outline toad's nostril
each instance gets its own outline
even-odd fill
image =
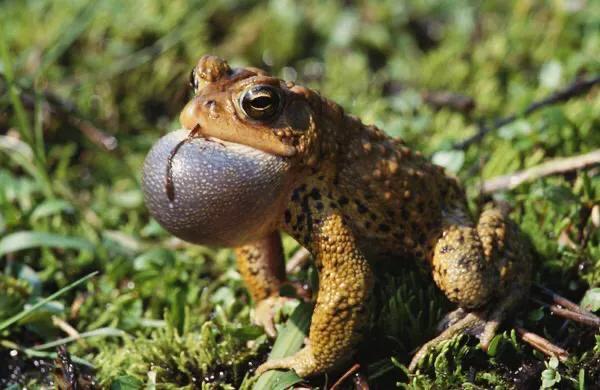
[[[217,105],[215,101],[213,100],[208,100],[203,103],[203,105],[207,108],[208,112],[208,116],[212,119],[215,119],[219,117],[217,110]]]

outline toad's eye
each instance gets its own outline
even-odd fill
[[[252,119],[256,120],[265,121],[272,119],[280,112],[282,105],[282,99],[279,90],[272,86],[268,85],[259,85],[252,87],[242,94],[240,100],[240,105],[245,114]]]

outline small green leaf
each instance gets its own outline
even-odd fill
[[[555,89],[559,87],[561,83],[562,77],[562,67],[560,63],[556,60],[552,60],[542,65],[539,76],[539,81],[541,85],[549,89]]]
[[[583,297],[581,301],[581,307],[586,310],[594,312],[600,310],[600,288],[593,288],[588,290],[587,290]]]
[[[579,390],[585,390],[585,370],[586,369],[582,368],[579,370],[578,377],[578,384]]]
[[[40,295],[42,288],[42,283],[39,276],[32,268],[25,264],[18,264],[14,267],[16,267],[18,278],[24,280],[28,282],[32,289],[32,296],[36,296]]]
[[[538,308],[529,312],[528,317],[529,320],[535,322],[540,321],[544,316],[544,309],[541,307]]]
[[[560,382],[560,376],[557,371],[556,371],[552,369],[547,369],[542,372],[541,376],[542,382],[541,388],[543,389],[552,388],[556,383]]]
[[[62,212],[66,212],[70,213],[74,210],[72,205],[68,202],[58,199],[50,199],[40,204],[35,208],[30,217],[30,221],[34,222],[42,218],[57,214]]]
[[[82,238],[65,236],[46,232],[22,231],[5,236],[0,242],[0,256],[21,250],[39,247],[54,247],[64,249],[74,249],[91,251],[95,248],[90,242]]]
[[[255,340],[255,339],[264,334],[264,332],[262,328],[258,326],[254,325],[248,325],[248,326],[229,328],[232,336],[238,339],[245,341]]]
[[[432,160],[434,163],[443,167],[454,173],[458,172],[462,167],[464,163],[465,159],[465,155],[463,151],[457,150],[443,150],[437,152],[432,156]]]
[[[143,204],[143,196],[141,190],[137,189],[123,192],[118,192],[111,194],[110,199],[111,203],[119,207],[127,209],[133,209],[139,207]]]
[[[128,375],[124,375],[116,378],[112,381],[110,389],[113,390],[136,390],[142,388],[142,384],[139,380],[134,377]]]
[[[496,356],[496,355],[498,351],[498,347],[501,339],[502,339],[502,335],[500,334],[495,335],[489,344],[487,354],[490,356]]]

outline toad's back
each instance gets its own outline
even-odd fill
[[[471,224],[463,191],[456,179],[447,175],[442,167],[432,164],[418,152],[412,151],[401,140],[393,139],[374,126],[365,126],[355,117],[346,115],[341,118],[339,125],[347,130],[340,133],[346,142],[339,143],[340,151],[334,164],[324,164],[296,188],[297,198],[317,214],[325,201],[330,207],[339,209],[347,223],[354,231],[361,249],[371,261],[380,258],[432,260],[434,246],[442,233],[442,213],[452,213],[461,217],[463,223]],[[292,229],[298,234],[298,224],[291,223]],[[314,199],[314,194],[325,199]],[[334,103],[327,102],[330,109]]]

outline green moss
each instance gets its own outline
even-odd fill
[[[51,350],[34,350],[29,348],[65,337],[66,324],[81,332],[110,329],[68,344],[72,356],[94,363],[96,380],[116,388],[252,387],[247,365],[261,362],[270,344],[260,330],[249,325],[250,302],[228,249],[194,247],[175,240],[150,218],[141,200],[140,172],[145,153],[160,135],[177,127],[178,113],[189,97],[188,74],[198,57],[207,52],[225,56],[234,64],[259,66],[314,87],[369,123],[374,123],[452,169],[464,182],[475,210],[488,200],[505,201],[538,253],[534,279],[576,301],[590,288],[600,286],[600,231],[597,220],[600,186],[597,169],[544,178],[486,198],[479,194],[481,180],[537,165],[549,159],[588,152],[600,148],[600,96],[596,88],[584,96],[522,116],[523,108],[577,78],[600,74],[599,2],[568,1],[362,1],[166,1],[126,2],[115,0],[3,1],[0,6],[0,98],[0,240],[22,231],[52,240],[30,242],[19,250],[0,254],[0,319],[5,319],[96,269],[102,274],[44,306],[31,322],[14,324],[0,334],[0,356],[21,369],[16,377],[0,366],[0,387],[42,383],[38,361],[52,365]],[[408,267],[384,272],[376,291],[373,330],[358,357],[374,387],[446,388],[539,387],[543,378],[562,378],[556,385],[565,389],[600,384],[600,341],[591,331],[557,320],[536,302],[524,305],[524,327],[565,345],[572,357],[555,367],[517,339],[509,327],[495,341],[495,354],[484,353],[470,336],[452,340],[428,357],[418,375],[409,375],[404,368],[415,348],[434,334],[436,322],[452,307],[424,273]],[[473,98],[474,109],[464,111],[427,105],[423,92],[448,91]],[[462,152],[450,146],[476,132],[481,123],[489,124],[514,112],[519,118]],[[119,141],[116,150],[108,151],[90,131],[106,133],[105,142]],[[315,270],[311,268],[294,277],[314,282]],[[286,254],[297,246],[286,237]],[[200,381],[214,374],[216,378],[203,385]]]

